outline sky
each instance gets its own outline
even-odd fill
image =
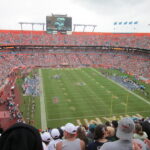
[[[150,32],[150,0],[1,0],[0,5],[0,29],[20,30],[19,22],[33,22],[37,23],[39,22],[46,23],[46,17],[52,14],[66,14],[70,17],[72,17],[72,24],[90,24],[97,25],[94,32]],[[134,21],[132,22],[138,21],[138,24],[134,25],[135,24],[129,25],[114,25],[114,22],[126,22],[127,22]],[[24,25],[22,29],[27,30],[32,29],[30,25]],[[38,25],[34,26],[34,30],[42,30],[42,26]],[[90,26],[84,30],[88,32],[92,31],[92,29]],[[75,31],[81,31],[84,29],[78,26]]]

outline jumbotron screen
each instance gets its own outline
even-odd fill
[[[48,33],[52,32],[53,31],[72,31],[72,18],[70,17],[56,16],[58,17],[54,16],[47,16],[46,19],[46,29]]]

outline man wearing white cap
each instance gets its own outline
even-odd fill
[[[51,137],[49,133],[50,132],[43,132],[41,135],[42,140],[43,150],[48,150],[48,146],[50,141],[51,141]]]
[[[56,150],[56,145],[57,143],[62,141],[60,138],[60,133],[58,129],[55,128],[51,130],[51,135],[53,139],[48,146],[48,150]]]
[[[101,150],[146,150],[146,144],[145,146],[144,142],[135,140],[135,138],[133,141],[133,134],[135,127],[135,125],[132,119],[128,118],[123,118],[123,119],[119,121],[117,130],[116,135],[119,139],[119,140],[112,142],[108,142],[103,145],[100,149]],[[140,145],[139,147],[137,146]]]
[[[67,123],[64,128],[64,137],[65,139],[61,142],[59,142],[56,146],[56,150],[84,150],[85,148],[85,143],[81,140],[77,138],[76,139],[76,135],[77,127],[75,126],[71,123]]]

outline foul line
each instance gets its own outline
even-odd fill
[[[107,79],[109,80],[115,84],[119,86],[125,90],[132,94],[144,102],[150,105],[150,102],[148,101],[144,98],[129,90],[123,86],[116,82],[108,78]],[[102,76],[106,78],[104,75],[103,75],[99,72],[93,68],[92,68],[94,71],[98,73]]]
[[[47,129],[47,122],[46,118],[45,103],[44,97],[43,84],[42,73],[41,69],[39,69],[39,73],[40,83],[40,92],[41,90],[40,95],[40,101],[41,115],[41,127],[43,130]]]

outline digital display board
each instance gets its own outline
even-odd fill
[[[71,17],[63,16],[47,16],[46,19],[46,29],[48,33],[52,32],[53,31],[72,31],[72,19]]]

